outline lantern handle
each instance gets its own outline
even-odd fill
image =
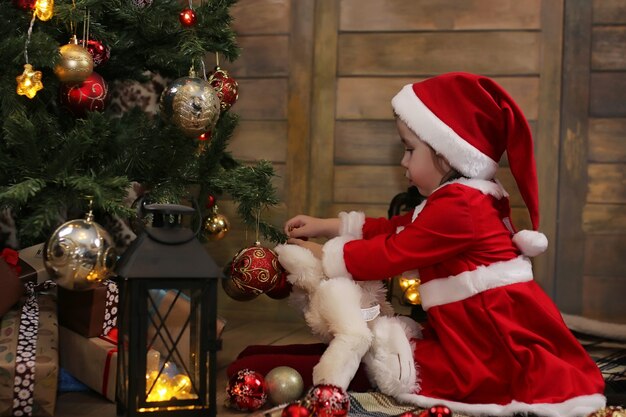
[[[158,203],[144,204],[143,197],[137,204],[138,215],[142,218],[147,214],[153,214],[153,225],[157,224],[161,227],[154,227],[147,226],[144,230],[149,237],[155,241],[165,244],[174,245],[182,244],[192,240],[198,235],[201,227],[201,222],[196,226],[195,231],[185,227],[180,227],[180,222],[172,222],[166,221],[166,217],[179,217],[185,215],[192,215],[200,210],[196,199],[191,199],[193,207],[175,204],[160,204]]]

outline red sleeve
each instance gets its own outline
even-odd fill
[[[395,233],[397,228],[405,225],[411,222],[413,211],[411,211],[403,215],[394,216],[390,219],[382,218],[366,218],[362,229],[364,239],[369,239],[377,235]]]
[[[371,280],[382,279],[407,271],[435,264],[466,250],[474,239],[474,227],[470,207],[466,195],[467,187],[450,185],[438,190],[430,196],[421,212],[414,222],[407,224],[401,232],[395,233],[381,234],[367,240],[353,240],[346,243],[343,248],[343,259],[347,270],[355,280]]]

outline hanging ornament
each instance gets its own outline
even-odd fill
[[[53,15],[54,4],[54,0],[36,0],[35,5],[35,16],[42,21],[46,21],[50,19]]]
[[[57,284],[67,289],[87,289],[95,286],[112,275],[114,265],[117,259],[113,241],[108,232],[97,223],[93,221],[93,215],[90,209],[85,219],[70,220],[64,223],[55,230],[46,242],[43,249],[43,258],[45,267],[52,278],[57,281]]]
[[[241,286],[233,280],[231,276],[232,270],[232,260],[224,269],[224,274],[225,278],[221,280],[223,289],[228,296],[234,300],[239,301],[249,301],[257,297],[259,295],[257,293],[249,290]]]
[[[163,92],[160,99],[160,109],[162,117],[176,126],[188,137],[197,137],[204,133],[213,129],[220,115],[220,104],[216,92],[207,81],[197,77],[192,69],[189,77],[182,77],[172,82]]]
[[[452,417],[452,412],[448,407],[444,405],[434,405],[423,411],[418,417]]]
[[[216,199],[214,195],[209,194],[207,198],[207,200],[205,206],[207,209],[211,209],[216,203]]]
[[[104,64],[109,60],[110,56],[110,48],[102,42],[98,40],[92,39],[88,39],[86,47],[83,40],[80,41],[79,44],[87,49],[87,50],[91,55],[93,59],[94,67],[98,67]]]
[[[207,142],[211,140],[211,131],[209,131],[202,133],[199,137],[198,135],[198,140],[203,142]]]
[[[303,394],[304,385],[302,377],[296,369],[286,366],[280,366],[273,369],[265,375],[265,382],[269,399],[272,404],[277,405],[291,402],[297,400]]]
[[[221,110],[226,112],[238,100],[238,82],[233,78],[224,70],[217,66],[209,78],[209,82],[215,89],[220,102]]]
[[[228,232],[230,228],[230,225],[227,218],[223,215],[219,213],[217,205],[213,205],[208,215],[203,218],[202,223],[202,232],[204,236],[209,240],[219,240],[223,238]]]
[[[311,417],[312,413],[306,406],[299,402],[294,402],[289,404],[283,409],[281,413],[281,417]]]
[[[244,294],[253,294],[253,298],[265,292],[270,290],[278,283],[280,276],[284,271],[278,260],[276,253],[272,250],[261,246],[258,241],[254,246],[242,249],[234,257],[231,264],[230,279],[231,285],[235,287],[238,291]]]
[[[243,411],[254,411],[262,407],[266,403],[267,399],[265,380],[261,374],[255,371],[248,369],[242,369],[230,378],[227,388],[227,405],[232,408]]]
[[[420,280],[417,280],[417,283],[414,284],[407,288],[403,295],[403,301],[411,305],[421,305],[421,298],[419,290],[419,285]]]
[[[304,402],[308,404],[308,408],[312,411],[312,415],[319,417],[336,417],[347,416],[350,406],[350,400],[348,394],[340,387],[328,384],[318,384],[311,388],[305,397]]]
[[[41,71],[34,71],[31,64],[24,64],[24,70],[22,75],[16,77],[17,85],[16,91],[18,95],[25,95],[30,99],[34,98],[36,94],[39,90],[43,89],[43,85],[41,81],[42,77]]]
[[[619,406],[609,406],[603,408],[588,415],[588,417],[626,417],[626,410]]]
[[[294,286],[287,280],[287,273],[285,270],[280,276],[278,281],[274,287],[266,292],[266,295],[271,298],[278,300],[286,298],[289,296]]]
[[[102,112],[106,107],[108,100],[108,86],[105,80],[96,72],[93,72],[84,82],[77,84],[65,84],[60,86],[60,92],[59,99],[60,103],[72,113],[76,117],[80,118],[85,117],[88,111],[95,111]]]
[[[15,7],[16,7],[23,10],[32,10],[35,8],[36,0],[11,0]]]
[[[54,72],[62,83],[75,84],[85,81],[92,73],[94,64],[92,56],[85,48],[79,45],[76,36],[73,36],[69,43],[60,47],[60,59],[55,67]]]
[[[181,23],[183,26],[188,28],[194,26],[196,22],[196,15],[192,8],[186,8],[181,11],[179,15],[179,19]]]

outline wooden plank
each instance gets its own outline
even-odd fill
[[[626,304],[624,301],[624,294],[626,294],[626,281],[623,277],[589,276],[584,276],[584,283],[582,291],[583,295],[583,316],[598,320],[616,323],[622,323],[626,324]]]
[[[238,37],[238,42],[242,50],[240,57],[226,68],[230,69],[232,76],[237,79],[245,77],[269,78],[270,77],[283,77],[288,75],[289,70],[288,66],[289,62],[289,36],[285,35],[268,35],[264,36],[242,36]]]
[[[540,0],[521,1],[511,0],[464,0],[461,4],[456,0],[341,0],[340,17],[340,31],[401,31],[424,30],[486,30],[509,29],[538,29],[540,24]]]
[[[338,15],[338,3],[334,0],[316,0],[315,5],[315,23],[313,81],[311,108],[311,124],[310,171],[316,176],[308,184],[310,192],[309,213],[315,216],[327,217],[328,207],[332,204],[333,176],[333,162],[336,86],[336,74]]]
[[[361,165],[359,166],[335,166],[334,197],[335,203],[369,203],[388,204],[397,193],[407,190],[408,184],[403,168],[399,166],[379,166]]]
[[[238,80],[239,86],[239,97],[237,103],[233,106],[233,110],[245,120],[283,120],[287,119],[287,101],[288,81],[284,78],[279,78],[275,79],[242,79]]]
[[[406,84],[418,82],[424,78],[391,77],[387,78],[377,77],[342,77],[337,80],[337,120],[359,120],[363,119],[384,120],[392,120],[394,116],[390,104],[392,97]],[[538,118],[539,77],[494,77],[495,81],[502,85],[516,101],[528,119],[533,120]]]
[[[286,195],[290,212],[294,214],[308,212],[309,206],[308,200],[309,194],[310,173],[309,166],[310,162],[309,151],[311,144],[311,120],[310,116],[311,108],[311,91],[312,87],[311,72],[313,67],[314,35],[314,25],[310,16],[314,15],[315,5],[315,0],[300,0],[293,3],[292,10],[291,40],[289,54],[290,76],[289,80],[288,125],[288,134],[287,153],[288,157],[287,184],[288,193]]]
[[[509,195],[509,199],[511,207],[525,207],[525,204],[518,189],[516,181],[508,167],[499,167],[496,173],[496,177],[500,182]]]
[[[539,72],[540,32],[532,32],[489,31],[491,32],[447,32],[391,33],[343,34],[339,36],[338,55],[338,75],[343,76],[368,76],[383,75],[406,76],[418,74],[434,74],[451,71],[464,71],[494,75],[533,75]]]
[[[626,234],[626,205],[618,204],[585,204],[583,214],[583,229],[586,233],[599,234]]]
[[[287,123],[284,121],[256,121],[242,120],[238,125],[229,143],[228,150],[232,152],[234,157],[240,160],[247,161],[255,161],[261,159],[268,160],[274,162],[285,162],[287,155]]]
[[[593,0],[593,24],[626,24],[626,8],[623,0]]]
[[[589,125],[589,162],[619,162],[626,163],[626,118],[591,118]]]
[[[337,216],[341,212],[360,211],[364,213],[367,217],[371,217],[375,218],[382,217],[387,218],[387,216],[389,205],[389,201],[384,203],[374,204],[361,203],[357,204],[353,203],[337,203],[333,204],[330,210],[331,216]]]
[[[394,121],[338,121],[336,125],[334,154],[335,164],[343,164],[391,165],[399,164],[404,151],[400,141]]]
[[[615,203],[622,204],[626,203],[626,170],[626,164],[589,164],[588,169],[588,175],[589,179],[588,188],[588,192],[586,198],[587,202],[592,203]]]
[[[626,70],[626,26],[619,26],[617,27],[594,27],[592,34],[592,70]]]
[[[626,275],[623,274],[626,270],[626,256],[623,255],[626,253],[626,236],[622,235],[588,235],[585,242],[584,263],[584,275],[623,277],[621,278],[626,281]]]
[[[240,35],[259,34],[285,34],[289,33],[291,0],[238,0],[230,10],[233,18],[232,28]]]
[[[591,83],[590,116],[595,117],[626,117],[626,100],[623,99],[626,97],[626,71],[618,72],[596,72],[591,74]]]
[[[564,56],[563,61],[563,87],[561,107],[560,160],[558,175],[559,186],[556,197],[559,202],[557,213],[558,224],[557,228],[555,298],[559,307],[567,313],[580,314],[582,307],[582,297],[580,291],[582,283],[583,256],[584,248],[582,244],[585,237],[582,227],[582,213],[585,202],[586,187],[587,141],[587,128],[589,101],[589,72],[592,3],[587,0],[565,0]]]

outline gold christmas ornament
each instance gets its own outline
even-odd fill
[[[117,256],[112,239],[105,229],[93,221],[91,210],[86,218],[73,220],[64,223],[55,230],[45,244],[43,252],[44,264],[51,277],[62,287],[73,290],[88,289],[95,286],[112,275]]]
[[[419,279],[415,278],[401,276],[398,281],[398,283],[402,291],[406,291],[408,288],[417,283],[419,283]]]
[[[18,95],[25,95],[30,99],[34,98],[36,94],[39,90],[43,89],[43,85],[41,81],[42,77],[41,71],[34,71],[31,64],[25,64],[23,74],[17,77],[16,76],[17,86],[16,90]]]
[[[414,284],[408,287],[404,293],[403,297],[404,301],[412,305],[417,305],[421,304],[421,298],[419,290],[419,280],[416,280],[418,281]]]
[[[42,21],[46,21],[50,19],[53,15],[54,4],[54,0],[37,0],[34,7],[35,9],[35,16]]]
[[[160,99],[160,109],[162,117],[176,126],[188,137],[198,137],[208,131],[213,130],[220,114],[220,101],[214,88],[206,81],[197,77],[192,71],[189,77],[182,77],[172,82],[163,92]]]
[[[626,417],[626,410],[619,406],[609,406],[601,409],[593,413],[588,415],[588,417]]]
[[[268,396],[272,404],[276,405],[289,403],[298,399],[303,395],[304,387],[303,378],[296,369],[286,366],[278,366],[265,375],[265,381],[268,393]]]
[[[223,238],[228,232],[230,228],[230,225],[227,218],[223,215],[219,213],[216,204],[211,208],[211,212],[203,219],[202,230],[205,237],[209,240],[219,240]]]
[[[55,73],[61,82],[69,84],[75,84],[82,83],[92,74],[94,65],[92,56],[87,49],[79,45],[76,36],[73,36],[69,43],[60,47],[60,59],[54,70]]]

